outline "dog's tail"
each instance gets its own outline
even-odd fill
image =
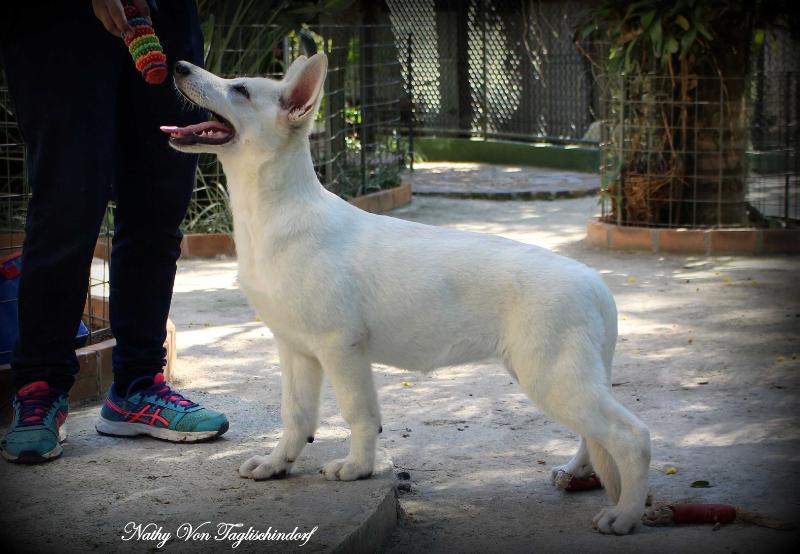
[[[621,481],[618,467],[606,449],[600,443],[593,439],[586,437],[587,444],[592,465],[602,484],[608,496],[613,503],[617,504],[620,496],[621,488]]]

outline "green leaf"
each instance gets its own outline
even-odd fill
[[[760,46],[764,43],[765,37],[765,33],[764,29],[760,28],[759,28],[755,30],[754,37],[754,42],[756,46]]]
[[[651,10],[643,15],[642,14],[641,21],[642,29],[647,30],[654,19],[655,14],[655,10]]]
[[[697,35],[697,28],[693,27],[689,32],[685,33],[681,39],[681,47],[680,58],[684,58],[689,51],[695,40]]]
[[[663,36],[661,22],[660,20],[656,20],[656,22],[650,27],[649,32],[650,38],[653,44],[655,58],[661,57],[662,42]]]
[[[678,15],[675,20],[676,24],[681,27],[684,31],[688,31],[690,27],[689,21],[687,20],[685,16],[681,15]]]
[[[674,54],[678,52],[679,48],[679,44],[677,40],[671,35],[667,40],[665,44],[665,50],[670,54]]]
[[[693,488],[710,488],[711,484],[706,480],[699,480],[692,482],[690,486]]]
[[[625,60],[624,68],[626,73],[630,73],[632,68],[633,62],[631,55],[633,47],[636,44],[640,37],[638,36],[632,40],[628,45],[626,49]]]
[[[695,21],[695,24],[700,33],[705,38],[710,41],[712,41],[713,37],[702,23]]]

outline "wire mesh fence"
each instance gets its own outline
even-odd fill
[[[402,54],[389,25],[321,25],[307,29],[319,48],[328,55],[328,73],[325,84],[324,99],[310,138],[312,155],[319,179],[326,188],[343,197],[354,197],[399,185],[401,172],[410,158],[407,124],[403,118],[403,110],[408,104],[400,70]],[[251,25],[236,27],[226,45],[220,64],[223,76],[263,76],[281,78],[285,69],[304,51],[300,37],[293,33],[286,37],[274,37],[267,26]],[[187,229],[193,231],[230,231],[232,222],[225,214],[224,174],[214,156],[202,156],[198,178],[200,186],[196,189]],[[226,34],[232,30],[221,25],[212,32]],[[264,52],[270,53],[269,61],[264,61]],[[207,209],[219,203],[219,209]]]
[[[745,76],[739,78],[691,75],[683,79],[660,75],[603,75],[600,80],[606,94],[602,118],[601,163],[603,220],[623,225],[681,227],[794,226],[799,218],[798,149],[798,73],[790,68],[797,61],[788,58],[774,60],[765,68],[763,60]]]

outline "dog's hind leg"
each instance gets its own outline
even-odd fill
[[[312,442],[318,423],[319,401],[322,377],[322,370],[318,361],[311,357],[295,352],[282,341],[277,341],[282,372],[281,397],[281,413],[284,429],[279,442],[268,456],[254,456],[243,463],[239,470],[240,475],[258,480],[285,477],[306,444]]]
[[[322,472],[328,480],[350,481],[370,476],[374,468],[376,441],[381,430],[380,412],[370,363],[354,346],[336,350],[320,356],[325,373],[332,383],[343,417],[351,427],[351,446],[347,458],[330,461],[323,467]]]
[[[650,458],[650,444],[649,433],[645,425],[618,402],[612,395],[600,357],[573,346],[581,339],[570,340],[567,336],[566,341],[572,344],[567,352],[556,352],[544,367],[549,367],[545,374],[532,367],[519,369],[525,360],[514,359],[515,368],[520,380],[520,384],[532,400],[552,418],[579,433],[585,438],[593,466],[611,499],[616,505],[602,510],[594,519],[594,526],[603,533],[625,534],[634,530],[644,512],[648,486],[647,481]]]

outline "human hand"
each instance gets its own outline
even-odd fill
[[[132,30],[126,19],[123,6],[121,0],[92,0],[92,5],[95,16],[99,19],[108,32],[118,37],[128,35]],[[150,12],[146,0],[134,0],[132,1],[143,17],[150,17]]]

